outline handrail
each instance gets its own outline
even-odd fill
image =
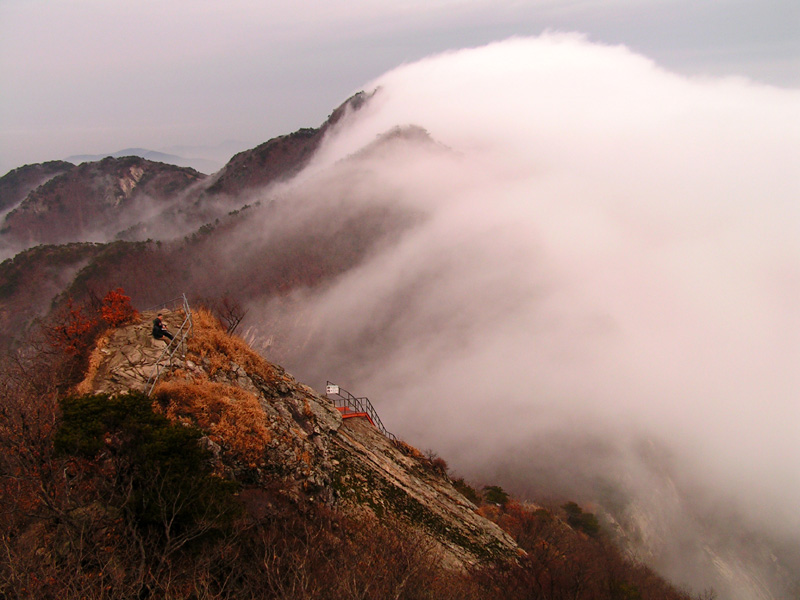
[[[376,428],[385,436],[391,440],[396,441],[397,437],[386,429],[376,411],[370,401],[367,397],[356,397],[346,390],[327,380],[326,387],[326,397],[331,400],[336,408],[341,408],[350,409],[355,412],[365,414]]]
[[[159,356],[156,362],[156,370],[150,377],[147,382],[145,387],[147,395],[150,396],[163,370],[163,363],[164,358],[168,353],[166,363],[171,365],[173,357],[180,347],[184,356],[186,352],[186,339],[193,334],[193,323],[191,315],[191,311],[185,293],[181,297],[182,303],[182,307],[185,316],[183,321],[173,337]],[[160,306],[163,307],[179,299],[174,299]]]
[[[186,303],[186,297],[184,293],[182,295],[166,301],[160,304],[149,307],[144,309],[143,312],[148,312],[162,309],[174,306],[174,305]]]

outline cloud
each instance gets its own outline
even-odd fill
[[[652,477],[692,495],[688,505],[674,508],[688,522],[714,505],[726,506],[768,532],[800,540],[800,453],[796,444],[800,385],[800,240],[800,182],[795,173],[800,160],[800,93],[759,85],[741,78],[695,79],[673,74],[623,47],[593,44],[578,35],[551,34],[441,55],[395,69],[373,82],[377,95],[329,136],[314,165],[294,183],[294,192],[325,206],[324,181],[339,181],[338,210],[381,203],[425,216],[396,241],[341,278],[322,295],[296,298],[298,314],[311,315],[286,342],[290,369],[322,386],[326,377],[374,401],[388,427],[415,444],[435,448],[463,473],[505,473],[506,481],[529,489],[545,475],[555,484],[610,482],[634,495],[632,502],[652,494]],[[394,126],[423,126],[438,144],[414,139],[348,160]]]

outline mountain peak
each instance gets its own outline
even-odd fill
[[[72,169],[75,165],[70,162],[62,161],[49,161],[20,167],[9,172],[0,179],[0,214],[16,207],[30,192],[51,179]]]
[[[290,134],[274,138],[252,149],[241,152],[235,155],[216,176],[214,183],[207,188],[207,193],[213,195],[223,194],[234,195],[288,179],[300,172],[309,162],[321,143],[326,132],[345,118],[347,114],[359,110],[368,102],[373,95],[359,92],[348,99],[332,112],[324,123],[319,128],[302,128]]]

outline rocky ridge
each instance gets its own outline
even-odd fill
[[[207,351],[194,337],[188,340],[185,354],[180,350],[169,363],[162,355],[165,343],[149,336],[154,312],[144,312],[138,322],[106,332],[92,355],[90,373],[77,390],[82,393],[116,393],[132,390],[142,391],[162,360],[163,382],[152,395],[158,401],[160,390],[178,389],[175,386],[212,386],[215,394],[235,403],[243,398],[242,393],[257,400],[267,432],[260,435],[266,441],[254,461],[236,456],[235,441],[215,433],[216,423],[209,425],[204,441],[213,451],[226,476],[251,485],[263,485],[277,477],[296,501],[323,503],[335,509],[371,515],[379,519],[396,518],[419,532],[439,550],[444,563],[453,568],[462,568],[485,560],[512,559],[521,552],[511,537],[498,526],[476,513],[476,507],[456,490],[445,474],[430,468],[419,453],[404,443],[393,443],[363,418],[344,419],[330,401],[254,353],[242,354],[243,340],[227,336],[236,342],[235,356]],[[174,327],[183,319],[183,313],[165,311],[165,321]],[[195,336],[208,336],[208,325],[195,318]],[[184,412],[180,418],[198,423],[192,415]],[[240,432],[249,427],[240,420],[237,427]],[[257,437],[255,427],[245,433]],[[218,330],[214,335],[227,335]]]

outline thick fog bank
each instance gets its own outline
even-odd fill
[[[299,189],[348,171],[341,162],[395,127],[413,124],[426,129],[438,145],[414,138],[366,156],[357,181],[342,180],[341,211],[377,198],[424,216],[397,241],[339,279],[324,294],[293,299],[297,331],[286,343],[288,366],[319,387],[327,377],[374,402],[388,428],[417,445],[434,448],[463,474],[502,474],[503,482],[536,493],[535,483],[553,482],[578,495],[577,485],[623,491],[629,507],[664,500],[663,535],[686,514],[685,526],[715,510],[744,516],[740,526],[800,544],[800,242],[800,92],[775,89],[739,79],[692,79],[672,74],[621,47],[599,46],[572,35],[548,35],[447,54],[398,68],[372,83],[379,91],[365,107],[347,117],[327,139],[315,163],[293,184]],[[686,572],[691,584],[703,579],[673,555],[671,574]],[[669,555],[670,540],[657,539],[652,549]],[[666,491],[655,494],[653,480]]]

